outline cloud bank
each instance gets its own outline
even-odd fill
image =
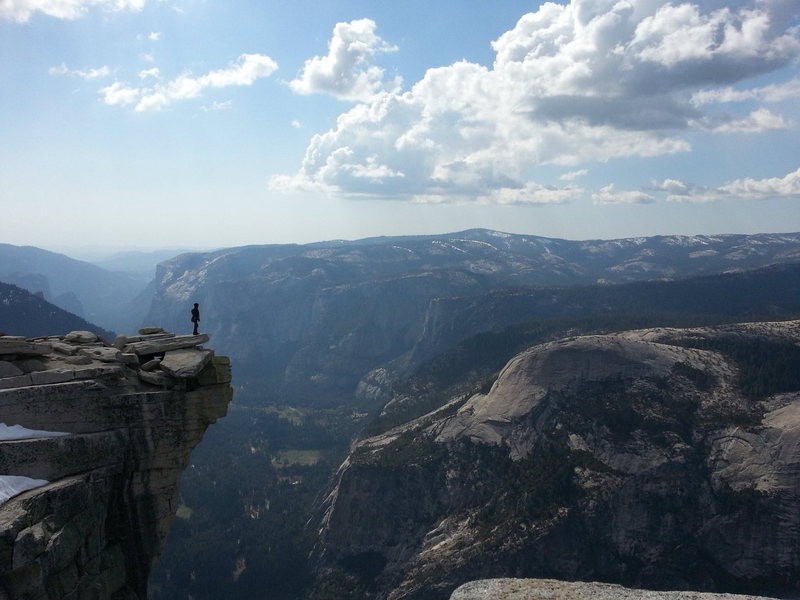
[[[579,166],[624,157],[651,157],[690,151],[689,133],[699,131],[716,135],[763,131],[790,126],[786,118],[757,104],[740,114],[720,113],[720,103],[737,94],[740,83],[779,69],[800,58],[800,32],[788,25],[799,10],[795,0],[757,0],[746,7],[706,9],[695,3],[672,4],[653,0],[573,0],[567,4],[546,3],[520,19],[515,27],[491,43],[496,56],[491,67],[464,61],[430,70],[408,90],[393,90],[368,63],[382,43],[374,34],[374,23],[366,20],[336,25],[328,56],[312,58],[291,86],[300,93],[321,92],[363,101],[338,117],[335,127],[312,137],[298,173],[271,179],[275,189],[318,190],[349,197],[402,198],[420,202],[460,201],[538,203],[571,199],[577,191],[570,187],[548,190],[531,182],[532,170],[541,165]],[[595,196],[596,203],[651,202],[648,192],[625,193],[606,187]],[[788,83],[747,96],[751,103],[780,95]]]
[[[800,168],[781,177],[776,177],[760,179],[748,178],[740,178],[715,187],[703,186],[677,179],[666,179],[659,182],[654,182],[647,190],[624,192],[628,194],[635,194],[640,193],[648,195],[654,200],[658,199],[670,202],[697,203],[706,203],[727,200],[748,200],[795,199],[800,201]]]
[[[278,67],[277,63],[270,57],[258,54],[242,54],[236,62],[223,69],[213,71],[198,77],[188,74],[184,74],[166,83],[159,83],[151,87],[133,87],[118,81],[99,90],[102,101],[106,104],[132,108],[138,112],[159,111],[175,102],[200,97],[208,88],[223,88],[231,86],[249,86],[259,79],[271,75]],[[139,72],[140,79],[159,78],[159,70],[154,68]]]

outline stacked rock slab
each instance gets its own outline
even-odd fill
[[[199,443],[208,425],[225,415],[232,396],[230,361],[201,346],[209,336],[178,336],[150,327],[133,338],[118,338],[112,346],[88,332],[73,332],[65,336],[31,340],[0,335],[0,422],[33,430],[67,432],[66,436],[0,441],[0,474],[45,480],[49,483],[22,493],[0,505],[0,600],[146,600],[148,573],[161,548],[177,508],[177,483],[193,448]],[[141,369],[148,362],[150,370]]]

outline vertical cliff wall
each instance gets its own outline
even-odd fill
[[[0,485],[0,503],[3,489],[13,497],[0,504],[0,600],[34,599],[41,600],[146,600],[148,573],[160,550],[175,513],[179,477],[209,424],[224,416],[232,396],[229,360],[201,347],[208,336],[178,336],[153,328],[134,338],[118,338],[112,347],[87,332],[74,332],[64,338],[24,339],[0,336],[0,423]],[[33,488],[15,495],[14,484]]]

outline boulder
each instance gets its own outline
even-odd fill
[[[200,372],[214,354],[209,350],[183,349],[168,351],[161,362],[161,369],[173,376],[181,378],[188,378],[197,377]]]
[[[155,358],[148,361],[141,365],[141,370],[146,371],[152,371],[158,368],[161,363],[161,359]]]
[[[191,348],[207,342],[210,337],[206,334],[198,335],[182,335],[166,338],[130,343],[123,349],[125,353],[133,352],[139,356],[164,353],[174,350],[186,348]]]
[[[98,336],[92,332],[86,331],[72,331],[64,337],[65,341],[72,343],[92,343],[98,341]]]
[[[64,343],[60,341],[51,341],[50,344],[53,350],[61,354],[68,355],[73,355],[77,352],[78,348],[71,344]]]
[[[165,332],[163,328],[154,326],[150,326],[148,327],[144,327],[138,330],[139,335],[145,335],[161,333]]]
[[[93,359],[103,362],[120,362],[121,352],[117,349],[113,347],[93,347],[91,348],[81,348],[78,352]]]

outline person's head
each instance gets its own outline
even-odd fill
[[[200,306],[199,305],[198,303],[194,303],[194,307],[196,308]]]

